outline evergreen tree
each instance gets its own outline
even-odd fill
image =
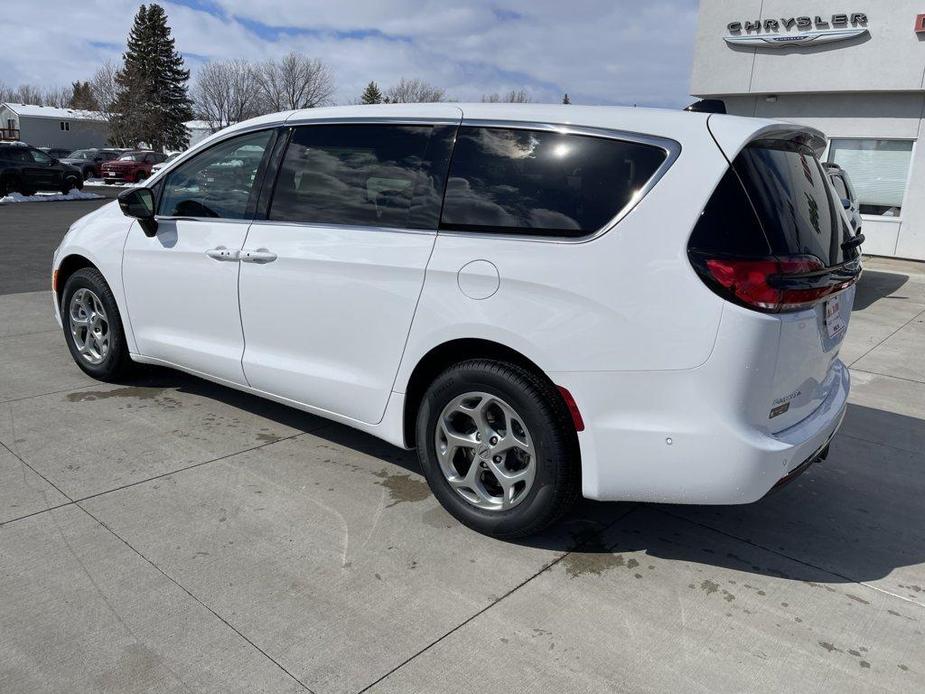
[[[72,93],[68,102],[68,107],[73,109],[94,110],[99,110],[99,105],[89,81],[82,82],[79,80],[72,83]]]
[[[185,69],[182,57],[176,50],[165,12],[160,5],[153,3],[147,6],[141,5],[134,19],[123,58],[123,65],[116,77],[118,92],[113,108],[112,127],[112,139],[117,144],[132,146],[144,143],[156,150],[168,149],[181,150],[188,146],[189,134],[183,123],[193,118],[192,105],[187,88],[190,72]]]
[[[384,103],[382,93],[375,82],[371,81],[367,86],[361,96],[360,101],[361,104],[377,104]]]
[[[571,104],[571,101],[567,93],[565,93],[562,100],[562,104]]]

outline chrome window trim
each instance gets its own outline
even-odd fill
[[[264,226],[279,226],[335,230],[344,230],[358,232],[397,233],[434,236],[439,232],[435,229],[416,229],[404,227],[400,227],[330,223],[286,221],[280,220],[253,220],[250,224]]]
[[[565,123],[518,121],[510,120],[464,119],[459,127],[467,126],[545,131],[569,135],[582,135],[624,141],[652,146],[664,151],[667,157],[647,181],[627,204],[617,212],[615,216],[598,229],[577,237],[531,234],[528,229],[521,233],[500,233],[468,231],[439,230],[440,235],[490,238],[511,241],[520,241],[567,244],[579,244],[593,241],[611,230],[635,208],[654,187],[679,157],[682,148],[680,143],[670,138],[623,130],[576,125]]]
[[[256,224],[269,223],[326,228],[345,227],[358,230],[400,231],[408,233],[437,233],[438,235],[489,238],[507,241],[571,244],[588,243],[609,232],[638,205],[671,167],[680,155],[682,148],[680,143],[670,138],[624,130],[576,125],[568,123],[524,121],[500,119],[466,119],[460,109],[460,117],[388,117],[382,116],[327,118],[292,118],[272,123],[262,123],[229,132],[227,136],[213,141],[203,150],[192,150],[185,156],[180,156],[157,172],[157,176],[147,180],[145,187],[150,187],[165,177],[167,172],[198,153],[237,136],[265,130],[312,125],[378,124],[387,125],[451,125],[532,130],[597,137],[655,146],[666,153],[666,158],[635,196],[606,223],[598,229],[578,237],[558,236],[523,233],[501,233],[428,229],[406,229],[399,227],[387,227],[291,222],[274,222],[270,220],[227,220],[223,218],[157,217],[164,220],[177,219],[192,221],[238,221]]]

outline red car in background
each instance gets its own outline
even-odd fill
[[[105,184],[120,182],[136,182],[146,179],[151,173],[151,169],[154,164],[163,162],[166,158],[165,154],[148,150],[137,150],[124,153],[116,159],[102,164],[101,171]]]

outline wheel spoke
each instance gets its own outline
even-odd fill
[[[509,404],[495,395],[482,392],[470,392],[456,397],[447,404],[438,420],[435,437],[437,457],[447,482],[469,503],[479,508],[496,511],[505,510],[516,505],[527,495],[534,481],[536,466],[535,453],[532,440],[521,418]],[[466,451],[464,458],[459,453],[460,449]]]
[[[96,365],[103,362],[109,352],[109,325],[103,304],[95,292],[90,289],[83,287],[76,290],[71,297],[67,313],[68,325],[75,349],[82,359],[91,364]]]

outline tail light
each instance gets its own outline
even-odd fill
[[[827,296],[845,289],[855,282],[860,273],[860,262],[855,260],[836,267],[826,267],[820,259],[814,256],[790,256],[753,259],[747,258],[707,257],[691,254],[695,267],[708,285],[721,296],[746,307],[765,312],[773,313],[801,310],[816,304]]]

